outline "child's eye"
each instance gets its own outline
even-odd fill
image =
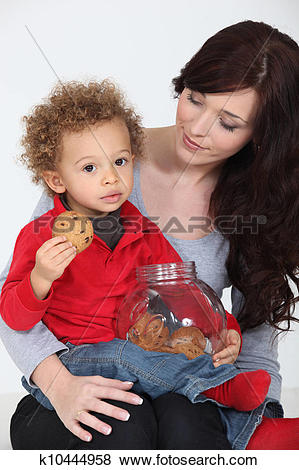
[[[96,169],[95,165],[91,164],[87,165],[83,168],[83,171],[90,173],[94,171],[93,169]]]
[[[117,159],[115,162],[116,165],[119,166],[124,166],[128,160],[122,157],[122,158]],[[123,165],[122,163],[123,161]]]

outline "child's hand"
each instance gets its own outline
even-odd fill
[[[52,283],[62,275],[65,269],[76,256],[76,248],[63,236],[59,236],[46,241],[36,252],[36,262],[31,274],[30,279],[33,290],[37,298],[41,299],[45,298],[51,287]]]
[[[223,335],[223,340],[225,347],[223,350],[213,355],[212,360],[213,358],[214,367],[218,367],[223,364],[233,364],[236,360],[238,356],[240,349],[241,343],[241,339],[239,333],[235,330],[231,329],[226,331],[226,334]]]

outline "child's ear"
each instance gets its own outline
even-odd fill
[[[64,193],[66,189],[65,185],[64,185],[58,172],[57,171],[47,170],[49,171],[44,171],[42,174],[44,180],[47,184],[54,192],[59,193]]]

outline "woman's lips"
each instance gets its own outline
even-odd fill
[[[193,141],[184,133],[183,134],[183,141],[186,146],[190,149],[194,151],[202,150],[206,150],[208,148],[201,147],[201,146],[197,144]]]

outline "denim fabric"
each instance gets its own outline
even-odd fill
[[[238,375],[238,369],[229,363],[214,369],[211,357],[207,355],[200,356],[192,360],[188,360],[184,354],[171,354],[144,350],[129,341],[116,339],[109,342],[77,346],[67,343],[70,351],[59,354],[61,361],[73,375],[87,376],[100,375],[105,377],[134,382],[132,390],[137,393],[146,393],[153,399],[168,392],[174,392],[185,396],[193,403],[204,402],[208,400],[215,402],[201,394],[205,390],[215,387]],[[228,438],[234,449],[244,449],[257,424],[259,424],[267,403],[265,403],[252,412],[241,412],[219,405],[222,420],[226,427]],[[53,410],[51,403],[40,390],[29,386],[27,382],[23,377],[22,382],[24,387],[46,408]]]
[[[69,347],[69,352],[61,352],[60,357],[61,361],[73,375],[87,376],[100,375],[105,377],[134,382],[133,390],[137,393],[146,393],[153,399],[167,392],[175,392],[186,396],[193,403],[207,400],[201,392],[225,382],[238,374],[238,370],[232,365],[224,365],[214,369],[211,357],[207,355],[200,356],[192,360],[188,360],[184,354],[173,354],[151,351],[146,351],[127,340],[121,340],[116,338],[111,341],[85,345],[75,346],[69,343],[65,344]],[[49,409],[54,408],[39,389],[34,389],[28,386],[27,382],[23,381],[24,387],[44,406]]]

